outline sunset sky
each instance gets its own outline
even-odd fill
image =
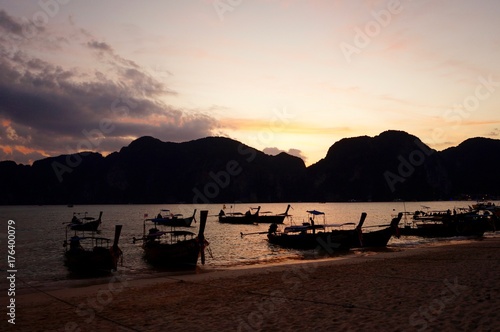
[[[72,0],[4,1],[0,3],[0,159],[27,164],[45,157],[90,150],[107,154],[129,144],[133,139],[147,135],[166,141],[181,142],[209,136],[227,136],[270,154],[284,151],[302,157],[308,166],[323,158],[332,144],[343,138],[365,135],[374,136],[390,129],[407,131],[439,151],[475,136],[500,138],[500,1],[434,0],[341,1],[337,0],[272,0],[94,1]]]

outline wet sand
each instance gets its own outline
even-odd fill
[[[16,296],[16,326],[6,326],[13,331],[191,331],[195,330],[214,331],[453,331],[500,331],[500,238],[485,238],[480,240],[458,242],[448,245],[374,253],[361,251],[344,259],[331,259],[291,264],[212,271],[201,267],[196,274],[138,280],[121,280],[113,276],[105,284],[20,295]]]

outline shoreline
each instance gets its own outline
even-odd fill
[[[149,281],[153,283],[157,280],[179,279],[186,278],[204,278],[213,274],[217,276],[226,274],[229,276],[241,273],[259,273],[287,267],[299,264],[338,264],[363,263],[363,258],[377,257],[382,258],[387,256],[388,258],[415,254],[436,248],[456,245],[460,245],[483,240],[482,238],[472,238],[450,239],[448,237],[446,241],[434,242],[430,242],[423,244],[412,245],[407,247],[394,246],[390,246],[383,248],[369,248],[365,249],[361,248],[352,249],[345,253],[337,253],[331,256],[325,255],[318,258],[315,253],[310,253],[305,257],[289,258],[281,261],[218,267],[203,266],[199,262],[196,270],[191,271],[187,270],[171,271],[152,270],[148,273],[123,275],[120,274],[120,270],[116,273],[108,275],[95,277],[78,277],[52,281],[45,283],[31,285],[22,281],[18,290],[18,294],[28,296],[37,293],[43,294],[43,292],[56,292],[62,290],[74,289],[92,287],[99,287],[106,284],[114,278],[125,279],[129,282],[138,282],[140,283]]]
[[[309,256],[300,258],[290,258],[282,261],[219,267],[202,266],[199,262],[195,270],[164,271],[158,270],[152,270],[148,273],[122,275],[118,273],[95,277],[78,277],[44,283],[37,285],[30,285],[22,281],[18,292],[19,296],[29,296],[39,293],[43,295],[44,292],[56,292],[68,290],[75,290],[81,288],[98,288],[109,283],[113,278],[126,280],[130,283],[154,283],[158,281],[164,281],[182,279],[203,279],[213,277],[231,277],[243,274],[257,274],[267,272],[280,271],[294,265],[309,265],[324,264],[328,265],[345,264],[360,264],[375,258],[393,258],[411,256],[445,247],[470,244],[487,239],[496,239],[496,237],[482,238],[449,239],[445,241],[413,245],[408,247],[390,246],[384,248],[368,249],[359,248],[353,249],[345,253],[338,253],[334,255],[317,257],[313,254]]]
[[[130,280],[114,278],[103,284],[50,291],[46,294],[32,293],[17,296],[18,310],[17,326],[27,330],[88,331],[106,328],[115,331],[191,330],[200,328],[247,331],[274,330],[329,330],[422,331],[428,328],[439,330],[478,330],[491,331],[500,329],[500,319],[497,314],[500,309],[500,249],[500,238],[488,237],[482,239],[402,250],[394,252],[361,253],[353,257],[279,263],[268,266],[249,266],[184,275]]]

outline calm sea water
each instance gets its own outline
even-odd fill
[[[120,246],[124,254],[123,264],[116,273],[131,278],[141,278],[155,276],[165,271],[157,271],[144,262],[140,243],[133,244],[132,238],[142,236],[144,213],[154,217],[161,209],[169,209],[174,213],[181,213],[189,217],[196,207],[198,221],[200,210],[209,210],[205,236],[210,243],[211,255],[207,252],[206,264],[201,269],[221,269],[245,265],[270,264],[288,260],[311,259],[312,253],[288,249],[284,249],[268,244],[265,234],[241,237],[240,233],[246,233],[267,231],[269,224],[249,225],[237,225],[219,224],[217,216],[223,204],[203,205],[179,204],[181,205],[84,205],[71,207],[63,206],[0,206],[0,267],[3,271],[7,270],[7,220],[14,220],[16,229],[16,267],[18,271],[18,287],[53,285],[76,280],[67,271],[63,263],[64,249],[62,245],[65,238],[65,227],[63,223],[70,221],[74,212],[88,212],[89,216],[98,217],[99,211],[103,211],[102,223],[100,229],[100,236],[113,238],[115,224],[123,225],[120,241]],[[291,203],[292,209],[288,212],[293,216],[285,219],[285,224],[300,224],[308,220],[307,210],[315,209],[326,213],[326,223],[358,222],[361,212],[367,212],[368,216],[364,226],[388,224],[393,216],[402,211],[416,211],[428,206],[432,210],[442,210],[466,207],[473,202],[417,202],[359,203]],[[389,243],[389,250],[405,250],[412,247],[426,245],[430,242],[447,240],[434,240],[403,237],[399,239],[392,238]],[[275,213],[283,213],[288,205],[284,203],[275,204],[261,204],[261,212],[268,211]],[[245,212],[250,208],[260,204],[225,204],[226,212]],[[197,234],[199,222],[189,229]],[[2,279],[0,287],[6,282]]]

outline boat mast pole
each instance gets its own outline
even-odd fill
[[[407,216],[405,201],[403,201],[404,211],[404,226],[407,226],[408,223]]]

